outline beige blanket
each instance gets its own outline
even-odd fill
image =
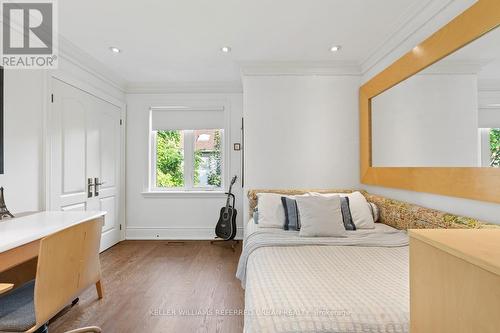
[[[246,262],[245,323],[245,333],[260,332],[408,332],[409,316],[408,246],[370,246],[324,246],[296,244],[289,246],[264,246],[253,249]],[[276,233],[281,231],[268,231],[276,237]],[[258,228],[249,232],[254,235]]]

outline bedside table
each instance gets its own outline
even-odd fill
[[[417,230],[409,230],[410,242],[410,325],[412,333],[426,332],[452,333],[467,332],[500,332],[500,229],[421,229]]]

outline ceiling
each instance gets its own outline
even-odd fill
[[[240,80],[239,63],[245,61],[292,61],[297,62],[320,61],[350,61],[362,63],[385,41],[400,28],[402,23],[425,1],[419,0],[245,0],[143,0],[139,1],[107,0],[65,0],[59,2],[59,32],[65,38],[105,65],[128,82],[227,82]],[[342,45],[342,51],[335,53],[330,52],[330,47],[337,44]],[[119,54],[114,54],[108,50],[111,45],[124,50]],[[230,46],[233,51],[227,54],[220,52],[221,46]]]

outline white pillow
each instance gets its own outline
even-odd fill
[[[296,199],[300,216],[301,226],[299,236],[306,237],[346,237],[346,231],[343,223],[340,200],[340,195],[334,196],[304,196],[296,197]]]
[[[310,193],[314,196],[321,197],[329,197],[333,196],[338,195],[349,198],[349,203],[352,219],[357,229],[371,229],[375,228],[373,216],[368,202],[364,196],[358,191],[351,193],[315,193],[317,192]]]
[[[285,214],[281,199],[282,195],[281,194],[265,193],[257,193],[258,201],[258,221],[259,227],[266,228],[283,228],[285,223]]]
[[[372,214],[373,219],[375,223],[379,221],[380,217],[380,212],[378,207],[375,203],[369,202],[368,203],[369,207]]]
[[[372,229],[375,227],[372,213],[368,203],[366,199],[360,192],[356,191],[347,195],[349,202],[351,213],[352,218],[355,225],[357,229]]]

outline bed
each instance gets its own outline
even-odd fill
[[[245,308],[244,331],[248,333],[334,332],[339,333],[370,332],[385,333],[409,332],[409,250],[406,229],[435,228],[468,228],[479,229],[500,227],[466,217],[454,215],[387,198],[361,191],[368,201],[377,205],[379,212],[379,223],[375,223],[375,229],[350,231],[345,238],[325,237],[299,237],[297,232],[271,228],[261,228],[251,219],[246,226],[243,250],[238,267],[237,275],[245,291]],[[249,213],[257,206],[257,193],[277,193],[285,195],[299,195],[308,192],[333,193],[349,193],[353,190],[279,190],[249,190]]]
[[[383,224],[376,224],[375,230],[361,230],[349,232],[348,238],[299,237],[298,232],[267,228],[260,228],[250,219],[246,229],[244,249],[240,261],[237,274],[245,291],[245,317],[244,328],[245,333],[264,332],[408,332],[409,320],[408,245],[408,239],[405,233]]]

